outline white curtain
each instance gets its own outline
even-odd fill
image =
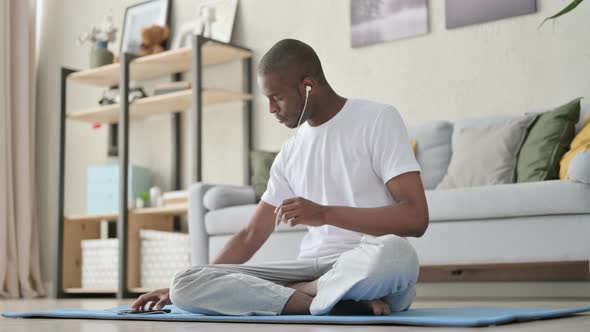
[[[35,163],[34,152],[35,104],[34,100],[35,90],[35,0],[0,0],[0,298],[36,297],[45,295],[40,270],[39,234],[35,212]]]

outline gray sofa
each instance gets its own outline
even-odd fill
[[[510,117],[489,117],[452,124],[443,120],[407,129],[410,137],[419,140],[417,158],[421,166],[430,215],[430,227],[422,238],[408,238],[417,250],[426,281],[449,282],[457,280],[476,282],[501,281],[557,281],[574,280],[585,286],[581,290],[555,293],[561,296],[577,292],[590,296],[588,265],[590,258],[590,184],[573,181],[554,180],[541,182],[515,183],[437,190],[436,186],[445,174],[451,155],[451,139],[454,127],[497,122]],[[191,186],[189,193],[189,230],[191,239],[193,264],[205,264],[212,260],[231,236],[247,224],[256,206],[256,198],[253,188],[245,186],[212,185],[200,183]],[[250,262],[258,262],[296,258],[300,241],[307,230],[302,226],[291,228],[282,224]]]

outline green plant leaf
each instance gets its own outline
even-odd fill
[[[149,199],[149,193],[146,191],[139,193],[139,198],[143,200],[145,202],[147,202]]]
[[[543,24],[547,21],[553,19],[555,19],[571,11],[584,1],[585,0],[573,0],[570,4],[557,13],[551,16],[544,19],[541,23],[538,28],[540,29]]]

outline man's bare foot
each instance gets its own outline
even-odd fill
[[[317,278],[316,280],[303,282],[299,282],[287,285],[287,287],[295,289],[300,291],[314,298],[317,294]]]
[[[310,315],[310,307],[313,300],[313,297],[306,294],[300,291],[296,290],[286,303],[280,315]]]
[[[331,311],[330,314],[335,315],[389,315],[391,312],[389,305],[379,298],[374,300],[370,300],[358,301],[348,300],[339,302]]]
[[[391,314],[391,311],[389,306],[387,303],[380,299],[374,299],[376,300],[372,300],[368,301],[368,305],[369,305],[373,313],[373,315],[387,315]]]
[[[389,315],[391,312],[389,305],[381,299],[374,299],[376,300],[362,301],[356,301],[348,300],[339,302],[332,310],[329,314],[338,315]],[[317,294],[317,278],[316,280],[303,282],[299,282],[287,285],[287,287],[295,289],[303,293],[293,297],[293,302],[300,303],[295,299],[304,299],[303,303],[310,300],[301,295],[305,294],[313,299]],[[285,309],[286,313],[299,313],[300,311],[291,307],[289,302]],[[294,307],[300,307],[298,305]]]

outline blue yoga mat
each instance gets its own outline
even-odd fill
[[[300,315],[272,316],[212,316],[188,313],[173,306],[166,306],[173,311],[168,314],[154,314],[150,315],[138,314],[119,315],[117,311],[131,308],[127,306],[103,310],[64,309],[49,311],[27,312],[4,312],[2,316],[12,318],[66,318],[89,319],[126,320],[184,321],[210,322],[259,323],[317,324],[350,324],[363,325],[367,324],[394,325],[445,326],[485,326],[568,316],[578,313],[590,311],[590,306],[564,309],[520,308],[476,307],[440,308],[420,308],[396,313],[386,316],[322,316]]]

